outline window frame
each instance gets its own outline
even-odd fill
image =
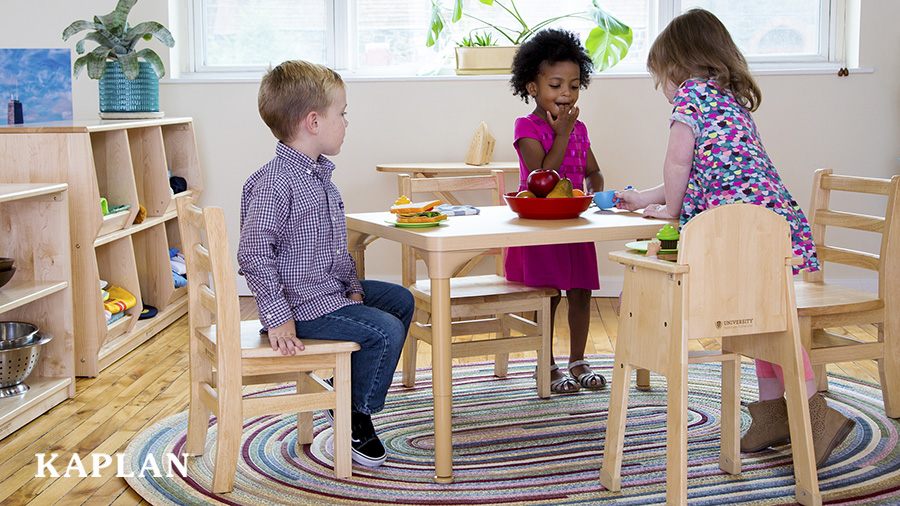
[[[819,17],[823,20],[819,28],[819,53],[814,55],[747,57],[752,70],[767,73],[795,73],[828,72],[847,66],[847,18],[848,0],[821,0]],[[326,65],[339,71],[346,77],[390,79],[420,77],[412,67],[383,68],[350,68],[358,58],[358,32],[354,28],[357,22],[356,0],[324,0],[326,9],[326,35]],[[266,70],[260,65],[207,66],[203,64],[205,41],[202,13],[204,0],[184,0],[187,4],[187,32],[189,43],[183,56],[186,63],[184,77],[207,78],[257,78]],[[655,9],[651,7],[648,25],[657,35],[673,16],[681,12],[682,0],[646,0],[657,5]],[[609,77],[643,75],[647,73],[643,64],[633,63],[623,63],[601,74]],[[473,76],[456,76],[451,68],[445,68],[436,76],[442,78],[470,78]]]

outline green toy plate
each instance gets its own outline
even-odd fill
[[[424,228],[437,226],[448,225],[447,220],[443,220],[438,222],[412,223],[399,223],[395,221],[385,220],[385,224],[386,223],[393,225],[400,228]]]
[[[642,241],[638,241],[627,243],[626,246],[627,248],[636,250],[642,252],[647,252],[647,246],[650,241],[648,240],[644,240]],[[677,249],[661,249],[659,254],[677,254]]]

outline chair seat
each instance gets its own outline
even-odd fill
[[[481,275],[477,276],[469,276],[450,279],[451,300],[455,303],[458,301],[465,302],[464,299],[473,298],[498,297],[508,295],[516,296],[528,293],[539,293],[543,296],[555,296],[558,292],[557,288],[547,287],[531,287],[518,282],[509,281],[505,277],[497,275]],[[416,298],[428,301],[431,297],[431,288],[429,280],[421,280],[411,285],[410,289]]]
[[[807,282],[797,280],[794,284],[799,316],[816,316],[884,309],[884,301],[880,300],[877,293],[821,282]]]
[[[272,350],[268,338],[258,332],[263,327],[259,320],[241,321],[241,350],[242,358],[268,358],[282,356],[279,351]],[[305,348],[302,354],[306,356],[350,352],[360,349],[359,344],[351,341],[341,341],[310,339],[300,339]],[[208,327],[197,328],[197,332],[208,340],[214,348],[216,341],[216,324]]]

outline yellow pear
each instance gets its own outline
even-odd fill
[[[567,178],[562,178],[546,196],[546,198],[570,198],[574,196],[573,191],[572,182]]]

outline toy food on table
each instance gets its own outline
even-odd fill
[[[441,204],[441,200],[435,200],[413,203],[405,196],[401,196],[390,209],[392,213],[397,214],[396,223],[435,223],[447,219],[447,215],[441,212],[432,209]]]
[[[676,249],[680,235],[677,229],[668,224],[666,224],[655,236],[660,240],[662,249]]]

